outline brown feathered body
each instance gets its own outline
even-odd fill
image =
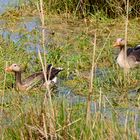
[[[118,63],[120,67],[128,69],[133,68],[139,65],[140,63],[140,45],[135,46],[137,47],[131,48],[127,48],[126,53],[125,51],[125,40],[121,38],[118,38],[115,43],[114,46],[120,48],[120,50],[119,54],[117,58],[117,63]],[[125,60],[125,56],[126,54],[126,58]]]
[[[12,65],[6,68],[5,70],[8,72],[14,72],[15,74],[15,81],[16,89],[23,91],[26,91],[30,89],[34,86],[41,82],[45,83],[45,77],[43,71],[37,72],[33,74],[26,78],[27,79],[22,80],[21,73],[22,73],[21,70],[20,66],[16,64],[12,64]],[[47,79],[47,83],[50,84],[52,82],[56,83],[57,82],[56,79],[59,72],[63,70],[62,68],[56,68],[52,67],[51,63],[50,65],[47,66],[46,75]]]

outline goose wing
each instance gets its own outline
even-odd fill
[[[23,84],[27,87],[32,87],[42,81],[44,77],[43,72],[37,72],[39,73],[35,73],[31,75],[22,81]]]
[[[132,48],[128,48],[127,51],[127,56],[128,56],[132,53],[134,49]]]
[[[22,81],[22,82],[26,87],[30,88],[39,83],[42,81],[44,82],[44,75],[43,71],[39,72],[38,72],[31,75]],[[47,80],[53,80],[58,73],[64,69],[60,68],[56,68],[52,67],[52,64],[49,64],[47,67],[47,73],[46,71]]]
[[[24,84],[27,84],[25,83],[29,84],[33,82],[43,80],[44,79],[44,75],[43,71],[39,71],[41,72],[37,72],[31,75],[25,79],[23,81]],[[52,65],[53,64],[49,64],[47,67],[47,72],[51,69]]]
[[[140,46],[136,47],[135,47],[131,53],[128,55],[131,56],[135,57],[136,61],[140,61]]]
[[[59,72],[63,70],[62,68],[55,68],[53,67],[50,69],[49,70],[47,73],[47,79],[51,80],[55,78],[55,76],[57,76]]]
[[[140,50],[140,45],[136,45],[138,46],[134,47],[134,50]]]

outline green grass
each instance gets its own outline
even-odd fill
[[[85,127],[85,104],[76,104],[72,106],[68,104],[65,99],[59,99],[58,100],[56,96],[53,101],[55,112],[55,120],[57,135],[58,139],[65,139],[63,138],[70,139],[112,139],[110,138],[119,139],[125,138],[138,139],[139,137],[136,131],[136,126],[135,113],[127,112],[125,108],[123,112],[119,110],[113,108],[109,105],[105,106],[107,104],[107,100],[102,96],[102,102],[97,101],[95,105],[96,111],[92,115],[91,122],[89,126]],[[27,138],[35,139],[44,137],[44,122],[47,128],[47,131],[49,134],[48,117],[49,112],[47,112],[47,105],[42,103],[44,95],[39,93],[40,94],[33,94],[29,95],[13,93],[5,96],[12,96],[7,102],[7,106],[4,106],[2,126],[1,135],[5,139],[22,139],[20,138],[29,139]],[[120,123],[126,118],[129,116],[129,120],[126,124],[127,126],[125,131],[125,126],[124,122]],[[45,123],[43,120],[43,116],[45,116]],[[118,120],[122,117],[123,116],[122,120]],[[105,109],[110,108],[109,111]],[[103,110],[103,106],[104,107],[105,111]]]
[[[120,37],[124,37],[125,19],[121,17],[117,19],[108,19],[101,14],[93,15],[87,18],[87,22],[81,19],[74,18],[65,18],[65,15],[45,15],[46,28],[54,32],[54,35],[49,35],[49,37],[52,41],[45,46],[48,51],[46,57],[47,63],[51,63],[55,66],[63,67],[65,70],[58,76],[61,80],[59,84],[60,88],[68,88],[68,91],[64,90],[64,93],[69,92],[70,94],[74,93],[78,96],[79,94],[85,97],[89,94],[90,73],[92,62],[92,41],[94,37],[94,32],[97,28],[97,40],[95,60],[97,60],[96,67],[96,74],[93,83],[94,92],[92,98],[94,106],[91,108],[94,110],[91,116],[90,125],[86,127],[86,102],[80,102],[73,104],[69,103],[65,97],[61,98],[56,95],[52,96],[52,102],[55,114],[54,115],[54,123],[57,139],[72,139],[95,140],[106,139],[104,140],[113,139],[130,139],[135,140],[139,139],[139,121],[135,119],[139,115],[138,111],[139,105],[139,94],[128,92],[131,90],[139,88],[139,81],[136,85],[133,80],[140,80],[139,69],[135,69],[131,71],[130,79],[124,79],[123,70],[116,65],[115,59],[117,52],[112,46],[112,45],[116,38]],[[40,71],[41,67],[40,61],[37,54],[34,52],[27,53],[25,49],[25,44],[30,41],[26,35],[36,36],[33,42],[38,42],[39,32],[35,29],[31,32],[30,32],[23,28],[18,28],[19,23],[25,21],[26,17],[30,16],[29,20],[32,16],[37,15],[36,9],[29,7],[24,14],[25,9],[21,7],[19,16],[17,10],[11,11],[0,17],[5,20],[7,24],[3,24],[1,28],[5,28],[13,33],[20,32],[24,36],[16,43],[8,38],[4,39],[0,37],[0,84],[0,94],[1,98],[0,103],[0,118],[1,124],[0,133],[0,137],[5,140],[12,139],[40,139],[46,137],[45,131],[47,131],[48,136],[50,136],[50,114],[50,104],[45,102],[45,91],[38,88],[35,88],[28,92],[18,92],[10,86],[14,81],[14,76],[11,74],[6,74],[6,79],[5,76],[4,68],[12,63],[20,63],[25,70],[23,77],[25,77],[36,71]],[[128,42],[133,45],[139,43],[139,29],[140,27],[138,19],[132,19],[129,21],[128,32]],[[31,16],[30,12],[34,10],[35,14]]]

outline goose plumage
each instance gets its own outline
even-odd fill
[[[15,74],[15,83],[16,89],[20,90],[21,91],[26,91],[30,89],[35,85],[42,81],[43,82],[45,83],[45,79],[44,76],[43,71],[37,72],[31,75],[25,79],[23,81],[21,77],[22,73],[21,67],[17,64],[12,64],[12,65],[6,68],[5,69],[6,72],[14,72]],[[53,64],[49,64],[47,67],[46,75],[47,79],[48,82],[46,83],[50,84],[52,82],[56,83],[57,82],[56,78],[57,79],[56,75],[57,76],[59,72],[63,70],[62,68],[56,68],[51,65]]]
[[[125,40],[121,38],[118,38],[115,43],[114,46],[115,47],[119,48],[120,50],[120,51],[117,58],[117,63],[118,63],[120,67],[128,69],[136,67],[140,64],[140,45],[138,45],[133,48],[127,48],[126,53],[126,60],[125,57]]]

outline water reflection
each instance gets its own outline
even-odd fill
[[[7,9],[17,7],[24,1],[25,2],[27,2],[27,0],[0,0],[0,14],[3,14]]]
[[[32,17],[34,18],[27,19],[24,21],[19,23],[19,24],[16,29],[17,31],[14,32],[4,28],[0,29],[0,34],[5,40],[9,40],[9,39],[15,43],[20,47],[21,46],[23,46],[23,41],[25,45],[26,46],[24,46],[28,53],[33,52],[39,53],[38,52],[39,49],[41,53],[42,52],[44,51],[41,46],[40,44],[41,38],[41,29],[42,31],[40,20],[38,17]],[[47,29],[45,29],[45,45],[47,48],[48,44],[49,44],[53,42],[53,39],[48,36],[51,34],[53,34],[53,32]],[[4,24],[7,21],[0,21],[0,25]],[[47,51],[46,52],[47,54]]]

